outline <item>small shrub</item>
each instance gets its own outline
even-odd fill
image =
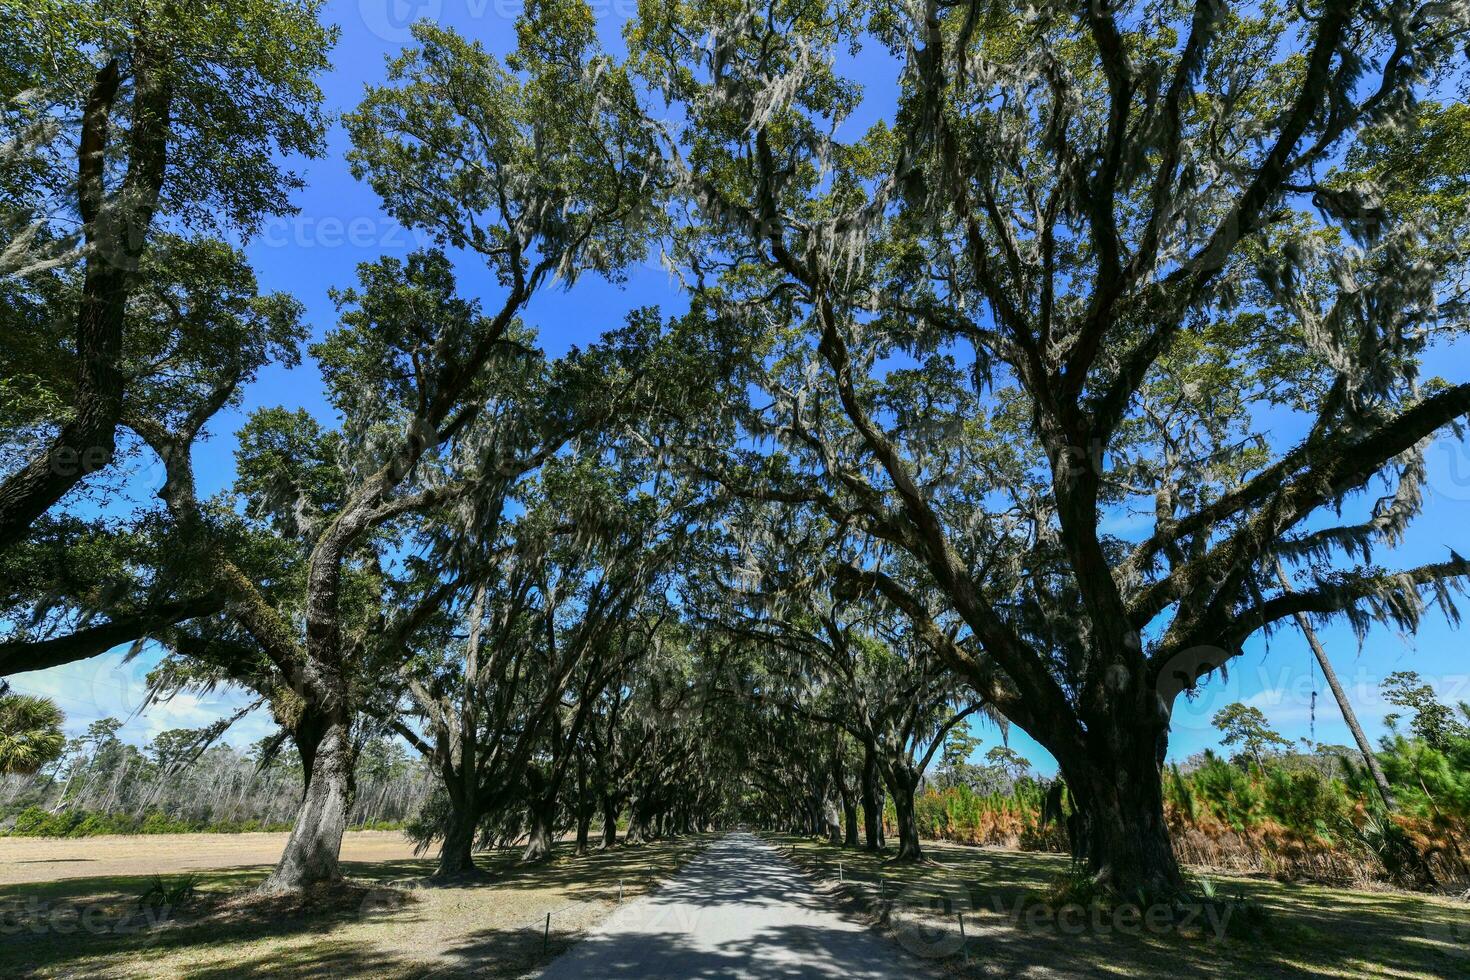
[[[138,898],[139,909],[175,911],[186,908],[195,900],[197,893],[197,876],[190,875],[169,882],[160,876],[155,876],[148,887]]]

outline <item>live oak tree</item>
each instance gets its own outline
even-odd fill
[[[561,656],[561,648],[586,649],[553,712],[531,764],[525,770],[527,797],[527,842],[522,861],[540,861],[550,859],[564,787],[578,761],[586,768],[583,742],[602,694],[614,683],[639,666],[639,661],[654,648],[667,615],[652,586],[668,581],[658,573],[673,555],[668,543],[651,547],[655,542],[641,538],[648,554],[635,558],[632,551],[610,557],[600,577],[604,592],[620,597],[614,603],[593,592],[581,612],[568,616],[562,607],[584,605],[575,592],[541,614],[552,622],[543,630],[545,654],[549,659]],[[574,800],[582,830],[579,842],[585,847],[588,810],[580,799]],[[566,641],[559,640],[555,619],[569,620]]]
[[[317,0],[207,0],[200,2],[42,0],[0,4],[4,153],[0,157],[0,295],[6,309],[3,469],[0,473],[0,550],[21,541],[38,518],[112,461],[128,394],[150,380],[150,363],[134,359],[128,336],[136,294],[155,283],[159,264],[147,261],[164,227],[191,235],[252,234],[263,218],[290,212],[289,194],[301,181],[283,162],[283,156],[319,154],[325,127],[315,78],[336,35],[318,22]]]
[[[654,210],[656,153],[626,78],[593,48],[589,13],[579,4],[535,7],[522,25],[522,45],[506,67],[452,34],[422,28],[421,46],[393,63],[388,87],[373,90],[349,121],[355,170],[381,191],[394,216],[484,260],[501,288],[489,311],[456,295],[448,259],[435,252],[363,266],[358,289],[338,293],[342,325],[312,349],[343,425],[329,431],[301,413],[259,413],[244,432],[239,486],[245,512],[197,496],[190,457],[203,417],[128,420],[169,470],[160,495],[206,590],[224,605],[219,618],[171,637],[220,672],[267,690],[272,709],[301,752],[307,788],[289,842],[265,890],[296,889],[340,878],[337,856],[350,799],[356,733],[384,671],[435,596],[407,609],[389,600],[404,581],[393,555],[416,538],[424,512],[457,501],[469,509],[529,465],[486,417],[495,373],[534,359],[517,317],[537,290],[591,270],[616,279],[622,264],[641,253]],[[598,418],[619,392],[612,363],[600,363],[583,371],[584,412],[553,402],[536,406],[519,428],[536,436],[529,453],[544,453]],[[634,329],[622,347],[635,355],[642,340]],[[216,391],[222,405],[243,375]],[[274,551],[278,567],[255,559]],[[459,154],[453,165],[444,154],[452,143]]]
[[[725,786],[718,777],[727,771],[730,730],[722,726],[717,700],[712,697],[705,636],[684,624],[640,662],[630,693],[634,701],[624,713],[630,727],[623,739],[634,742],[633,759],[624,778],[628,812],[625,843],[635,845],[708,827],[712,815],[721,812]]]
[[[168,636],[177,649],[262,692],[302,756],[306,789],[288,846],[266,890],[294,889],[340,877],[336,858],[353,792],[352,773],[363,724],[391,725],[397,678],[421,630],[474,581],[450,550],[427,572],[415,553],[455,527],[454,549],[502,519],[508,488],[553,456],[562,445],[603,421],[637,378],[658,318],[638,317],[604,342],[549,364],[505,307],[495,319],[456,294],[454,277],[443,254],[433,252],[363,264],[358,289],[340,291],[341,325],[311,348],[343,423],[329,430],[303,413],[268,408],[254,414],[241,433],[236,488],[243,506],[230,508],[196,498],[189,449],[193,428],[138,425],[168,466],[169,478],[160,493],[182,535],[196,543],[189,556],[226,602],[217,624]],[[434,393],[458,376],[456,399],[437,406]],[[350,537],[336,539],[349,516],[357,523]],[[460,356],[474,358],[471,372]]]
[[[623,476],[574,451],[553,459],[504,499],[496,516],[473,528],[451,519],[430,567],[457,578],[459,598],[449,614],[462,618],[462,627],[427,631],[412,641],[414,656],[403,665],[406,712],[394,727],[432,763],[443,779],[444,799],[439,816],[424,825],[423,836],[441,839],[438,878],[474,874],[472,847],[487,835],[481,825],[503,826],[507,812],[526,812],[527,861],[548,858],[564,784],[577,760],[582,737],[595,722],[595,707],[611,683],[624,676],[643,655],[639,608],[657,600],[657,589],[677,551],[677,538],[664,533],[664,501],[651,499]],[[606,379],[599,370],[588,378]]]
[[[1470,411],[1470,386],[1420,378],[1423,355],[1463,330],[1463,200],[1441,164],[1455,153],[1425,130],[1430,150],[1403,167],[1420,123],[1456,130],[1420,100],[1456,90],[1469,13],[1465,4],[1334,0],[1288,7],[1176,2],[1010,8],[963,3],[681,4],[645,0],[628,38],[641,71],[675,106],[671,145],[692,219],[676,258],[713,336],[742,336],[751,361],[732,383],[726,427],[691,433],[681,450],[690,465],[742,493],[810,510],[869,538],[874,548],[848,556],[848,582],[899,607],[960,677],[1055,756],[1076,805],[1089,869],[1104,886],[1169,895],[1185,889],[1164,823],[1160,772],[1174,699],[1240,652],[1245,639],[1299,614],[1410,626],[1470,571],[1460,556],[1396,572],[1372,564],[1369,548],[1396,543],[1420,508],[1425,442]],[[872,108],[837,68],[841,52],[883,46],[896,66],[897,107],[858,136],[842,124]],[[871,556],[879,544],[924,572],[921,580],[895,576]],[[1285,593],[1273,573],[1277,558],[1298,571],[1297,589]],[[1141,532],[1121,522],[1129,510],[1147,515]]]
[[[899,861],[923,860],[914,800],[925,772],[949,733],[979,709],[980,704],[958,689],[938,658],[908,630],[845,610],[835,610],[821,618],[821,629],[808,633],[782,628],[807,660],[809,675],[789,679],[782,697],[789,699],[789,710],[828,729],[824,741],[849,734],[862,748],[864,765],[876,768],[894,808]],[[880,799],[869,792],[863,806],[876,814],[881,812]]]
[[[141,367],[123,399],[122,416],[131,442],[158,450],[168,475],[163,488],[172,507],[162,511],[147,508],[124,520],[46,514],[35,523],[26,539],[0,555],[4,607],[15,625],[0,648],[0,668],[8,672],[39,669],[80,660],[128,643],[135,654],[146,637],[171,652],[150,675],[149,699],[167,699],[187,687],[205,688],[226,682],[244,685],[257,695],[249,706],[268,701],[285,684],[250,638],[226,614],[229,594],[215,586],[214,563],[222,548],[256,580],[269,583],[260,592],[273,601],[300,563],[298,556],[255,531],[223,499],[196,501],[187,449],[221,410],[238,403],[243,389],[265,363],[295,364],[304,334],[299,303],[281,294],[260,295],[254,274],[239,251],[215,240],[159,233],[140,261],[141,286],[129,301],[123,347],[124,365]],[[197,734],[200,751],[245,713],[244,709]],[[125,476],[118,481],[94,479],[87,488],[127,497],[133,489]]]
[[[129,517],[87,517],[74,513],[49,513],[35,521],[25,539],[0,553],[0,604],[9,625],[0,648],[0,673],[38,670],[90,657],[150,637],[161,637],[185,623],[220,612],[225,600],[211,585],[178,527],[156,510],[141,509]],[[121,356],[124,369],[134,378],[121,403],[126,458],[145,473],[151,453],[133,430],[199,433],[222,409],[237,402],[242,389],[267,362],[294,364],[303,334],[300,305],[283,294],[261,294],[252,270],[239,251],[213,239],[158,234],[138,267],[144,284],[129,299]],[[92,479],[84,486],[91,504],[140,500],[131,467],[117,467]],[[11,377],[61,376],[66,361],[20,343],[4,351],[21,369]],[[18,400],[8,421],[17,433],[33,428],[38,419],[25,416],[26,400]],[[281,557],[260,555],[265,567]]]
[[[720,696],[708,636],[686,618],[653,603],[656,618],[646,613],[627,625],[625,638],[642,646],[629,666],[610,682],[585,732],[590,794],[581,806],[596,807],[602,822],[601,848],[618,844],[618,821],[626,809],[629,843],[642,843],[670,826],[685,830],[707,830],[712,819],[724,810],[733,777],[746,768],[735,756],[748,740],[747,713],[732,710],[730,701]]]
[[[652,193],[646,128],[624,78],[595,49],[584,4],[533,5],[519,24],[521,43],[506,69],[476,46],[428,26],[417,27],[419,45],[392,63],[387,86],[372,90],[348,123],[354,170],[378,190],[388,211],[409,227],[421,227],[484,260],[501,288],[483,313],[478,302],[457,297],[447,259],[435,252],[363,266],[361,289],[341,293],[342,326],[314,350],[325,370],[329,398],[344,420],[335,492],[319,499],[307,494],[292,530],[308,548],[295,596],[286,606],[270,603],[223,549],[213,553],[212,582],[231,602],[230,612],[290,682],[295,716],[312,722],[301,731],[315,742],[305,797],[281,860],[262,889],[293,890],[341,878],[337,858],[351,793],[354,664],[381,649],[373,603],[358,603],[350,588],[355,568],[371,580],[383,562],[383,545],[367,546],[386,526],[495,479],[503,464],[496,445],[474,439],[485,374],[507,358],[518,358],[517,317],[534,294],[557,277],[569,282],[586,269],[616,276],[621,263],[641,253]],[[188,432],[156,440],[172,471],[163,493],[177,521],[192,523],[195,504],[184,495]],[[454,482],[436,483],[444,459],[457,469]],[[275,520],[287,526],[286,507],[278,507]]]
[[[885,799],[876,740],[859,739],[850,733],[857,725],[838,715],[846,703],[801,672],[791,660],[806,661],[782,646],[756,642],[716,626],[706,626],[713,634],[704,641],[717,652],[706,665],[711,696],[705,710],[715,719],[709,727],[719,734],[712,755],[701,767],[723,785],[719,811],[725,818],[830,839],[847,847],[884,850],[883,817]]]
[[[847,568],[833,557],[847,551],[842,530],[821,517],[809,519],[770,503],[743,504],[737,499],[722,512],[724,562],[710,565],[713,589],[693,601],[703,619],[768,659],[763,690],[747,692],[752,699],[773,701],[778,707],[826,728],[815,785],[817,801],[843,796],[841,767],[831,763],[834,742],[849,734],[862,747],[865,770],[877,770],[894,805],[898,832],[898,861],[918,861],[923,857],[913,801],[924,773],[952,730],[984,706],[982,700],[955,681],[932,641],[882,596],[854,591],[840,572]],[[870,790],[865,792],[864,808],[876,812],[877,802]]]
[[[227,232],[248,236],[266,216],[290,212],[288,193],[301,182],[282,162],[282,154],[316,154],[324,128],[314,76],[323,66],[334,34],[317,23],[314,3],[96,4],[53,2],[6,10],[6,131],[3,290],[10,320],[0,362],[4,390],[0,415],[0,549],[9,633],[0,647],[0,673],[35,670],[97,655],[218,610],[222,600],[187,565],[169,528],[152,513],[133,519],[88,519],[55,503],[139,498],[133,471],[109,464],[119,453],[130,462],[143,455],[142,442],[120,427],[132,418],[170,426],[192,416],[200,428],[268,358],[294,359],[298,307],[284,296],[262,297],[241,253],[211,236]],[[220,379],[231,376],[224,403],[213,403]]]
[[[335,292],[340,323],[312,348],[335,421],[277,407],[254,413],[239,434],[236,483],[212,498],[197,489],[191,451],[266,362],[295,363],[305,333],[295,301],[261,293],[240,253],[217,239],[289,209],[281,154],[317,152],[323,129],[312,79],[331,40],[312,1],[246,0],[96,4],[49,0],[1,13],[0,300],[10,318],[0,380],[0,671],[42,668],[154,637],[171,650],[154,693],[229,682],[250,688],[297,747],[304,796],[270,891],[336,882],[359,748],[390,727],[431,759],[445,789],[421,826],[442,841],[440,875],[468,872],[475,841],[529,838],[536,859],[569,817],[584,847],[597,809],[608,846],[625,811],[630,843],[704,827],[723,814],[820,833],[860,795],[868,847],[880,845],[883,784],[896,807],[901,858],[921,857],[913,793],[948,732],[983,704],[1027,731],[1056,758],[1077,811],[1069,827],[1097,882],[1127,896],[1184,889],[1164,823],[1161,773],[1173,704],[1266,629],[1326,618],[1414,627],[1432,599],[1452,616],[1464,558],[1387,572],[1376,563],[1420,513],[1426,442],[1470,413],[1470,386],[1421,376],[1422,362],[1464,332],[1470,119],[1460,103],[1467,4],[1320,0],[1292,7],[1166,2],[1019,9],[934,1],[644,2],[628,33],[631,69],[597,50],[592,10],[577,0],[531,2],[506,59],[426,22],[346,121],[350,164],[398,222],[431,235],[439,248],[362,265],[356,287]],[[538,293],[591,272],[615,281],[661,236],[692,305],[674,324],[641,310],[587,349],[549,360],[521,319]],[[166,469],[158,508],[124,521],[79,518],[66,495],[132,492],[114,458],[143,448]],[[886,109],[838,71],[847,50],[886,48],[896,103]],[[669,100],[669,121],[656,126],[639,100],[645,83]],[[466,297],[456,279],[483,261],[489,288]]]

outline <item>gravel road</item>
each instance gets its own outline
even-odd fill
[[[585,978],[679,978],[845,978],[849,980],[894,980],[922,975],[922,967],[905,952],[861,924],[830,910],[812,892],[811,884],[794,865],[752,834],[735,833],[716,841],[656,892],[621,907],[584,940],[545,969],[540,980],[569,980]]]

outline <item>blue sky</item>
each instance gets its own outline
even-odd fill
[[[307,186],[295,199],[301,214],[270,221],[246,249],[266,289],[288,291],[305,304],[315,337],[335,321],[327,289],[353,283],[355,266],[384,254],[402,255],[429,242],[383,216],[371,189],[352,180],[344,161],[347,137],[335,126],[325,158],[304,163]],[[1170,757],[1178,760],[1219,742],[1209,717],[1232,700],[1255,704],[1287,736],[1345,745],[1351,740],[1300,635],[1288,627],[1268,639],[1255,637],[1227,675],[1206,683],[1198,700],[1176,705]],[[325,16],[343,30],[331,73],[322,80],[328,106],[338,112],[354,108],[367,84],[382,81],[384,60],[408,42],[408,24],[424,16],[478,39],[492,52],[503,53],[514,44],[513,24],[520,5],[510,0],[331,0]],[[1416,670],[1449,701],[1470,700],[1470,671],[1465,654],[1465,633],[1452,631],[1442,614],[1432,611],[1415,637],[1376,628],[1361,645],[1345,623],[1321,630],[1321,636],[1369,734],[1375,739],[1385,731],[1381,718],[1392,709],[1378,697],[1378,681],[1393,670]],[[537,297],[526,314],[553,356],[618,324],[627,310],[654,303],[673,313],[684,304],[655,255],[634,269],[621,287],[585,277],[570,291],[549,291]],[[68,714],[68,730],[78,733],[100,716],[128,717],[142,700],[144,675],[158,657],[146,651],[127,664],[121,651],[85,662],[13,678],[15,689],[54,696]],[[1398,550],[1375,557],[1389,568],[1445,559],[1447,545],[1470,555],[1470,455],[1462,442],[1446,436],[1431,449],[1426,511]],[[329,421],[318,375],[309,363],[293,371],[269,367],[246,393],[242,406],[216,420],[196,459],[202,490],[210,492],[228,484],[233,474],[233,434],[250,410],[269,405],[301,406]],[[242,704],[240,696],[225,692],[210,696],[182,697],[129,720],[120,734],[139,742],[167,728],[203,726]],[[868,84],[868,98],[859,114],[845,123],[841,135],[854,138],[894,104],[893,72],[887,54],[873,49],[843,63],[844,71]],[[622,52],[621,29],[636,7],[634,0],[590,0],[607,48]],[[1470,374],[1470,357],[1461,349],[1439,352],[1428,371],[1458,382]],[[493,297],[496,285],[484,268],[468,262],[460,266],[462,292]],[[1049,756],[1014,727],[1009,742],[1045,773],[1055,771]],[[231,740],[240,743],[264,736],[272,726],[259,712],[238,725]],[[146,497],[162,475],[145,461],[136,481]],[[999,731],[977,723],[974,730],[986,741],[979,754],[1000,741]],[[1311,691],[1318,692],[1313,726]]]

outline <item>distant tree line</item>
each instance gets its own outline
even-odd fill
[[[36,836],[87,836],[104,833],[230,832],[289,829],[299,801],[301,778],[299,761],[268,738],[243,751],[227,744],[201,744],[201,731],[165,730],[141,747],[120,740],[118,719],[108,718],[91,723],[84,735],[68,740],[58,757],[32,774],[9,774],[0,781],[0,832]],[[395,741],[381,737],[360,748],[355,779],[358,788],[348,826],[363,828],[400,828],[418,812],[431,788],[432,776]]]

